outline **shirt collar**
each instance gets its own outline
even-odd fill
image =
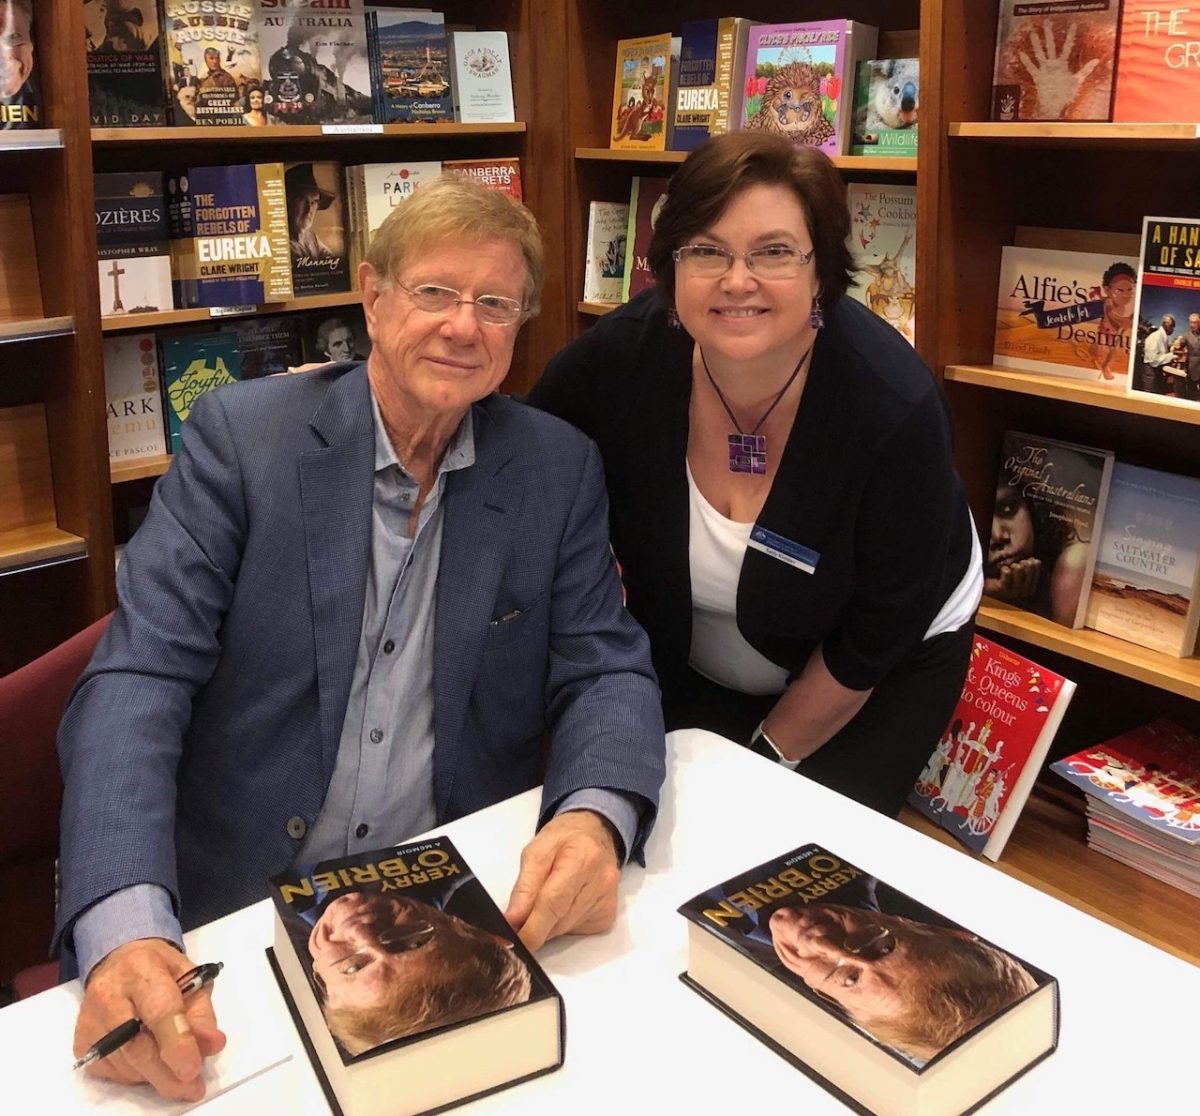
[[[469,407],[451,438],[438,469],[438,475],[472,466],[475,462],[475,447],[473,431],[473,409]],[[375,469],[377,473],[393,465],[407,478],[413,479],[398,459],[383,422],[378,403],[373,391],[370,395],[375,434]]]

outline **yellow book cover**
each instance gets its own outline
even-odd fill
[[[618,41],[610,149],[664,151],[666,147],[666,122],[670,80],[670,58],[671,36],[669,32],[658,35]]]

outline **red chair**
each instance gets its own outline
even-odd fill
[[[56,749],[56,733],[68,698],[110,619],[107,615],[35,661],[0,679],[0,738],[5,766],[0,781],[0,892],[4,897],[4,918],[0,920],[0,985],[10,981],[16,998],[24,998],[58,983],[58,964],[48,961],[48,948],[54,925],[56,864],[58,852],[62,784]]]

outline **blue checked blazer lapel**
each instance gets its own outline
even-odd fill
[[[434,648],[435,801],[439,816],[445,812],[454,780],[462,724],[475,683],[487,631],[503,570],[511,555],[511,540],[522,501],[522,488],[503,471],[513,455],[511,439],[490,414],[486,401],[473,407],[476,464],[448,474],[445,494],[443,537],[437,585]]]
[[[365,363],[335,380],[309,423],[326,445],[300,455],[300,479],[312,618],[316,649],[323,773],[327,780],[332,775],[351,684],[362,620],[369,555],[374,475],[374,429]]]

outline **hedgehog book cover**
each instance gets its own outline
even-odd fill
[[[854,85],[857,63],[875,57],[878,37],[877,28],[849,20],[760,25],[750,28],[742,117],[742,128],[778,132],[797,145],[815,146],[829,155],[848,154],[851,139]]]

